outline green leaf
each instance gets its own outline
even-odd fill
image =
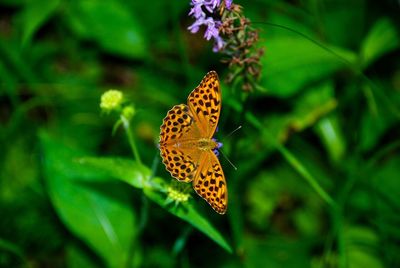
[[[344,68],[350,68],[356,59],[356,55],[350,51],[338,48],[330,47],[322,47],[302,36],[286,37],[277,37],[266,41],[265,45],[267,52],[262,59],[263,69],[263,79],[260,83],[268,90],[271,95],[282,97],[288,97],[293,95],[303,88],[315,82],[326,78],[335,72]]]
[[[345,153],[346,149],[346,144],[342,130],[339,121],[337,114],[331,115],[324,118],[319,121],[316,125],[316,131],[323,143],[329,155],[331,160],[337,163],[341,160]]]
[[[23,5],[26,4],[26,0],[1,0],[0,2],[2,6],[18,7]]]
[[[22,26],[22,44],[27,45],[31,40],[34,35],[40,28],[52,15],[56,10],[60,3],[60,0],[37,0],[33,1],[27,1],[25,7],[18,18],[21,20]]]
[[[365,39],[362,44],[361,51],[361,55],[362,67],[365,69],[380,57],[387,53],[392,51],[399,47],[400,43],[400,39],[397,32],[396,27],[388,18],[382,18],[376,22]]]
[[[304,237],[296,239],[290,239],[285,236],[277,236],[272,234],[268,236],[268,239],[262,239],[258,236],[252,236],[248,235],[244,237],[244,244],[246,251],[246,257],[244,260],[245,264],[244,267],[271,267],[275,268],[280,267],[292,267],[301,268],[310,267],[310,260],[308,256],[312,246],[309,240],[305,239]]]
[[[172,214],[186,221],[209,237],[223,248],[232,254],[232,249],[219,232],[203,217],[196,210],[191,202],[184,203],[184,209],[171,207],[166,202],[167,197],[165,193],[167,186],[165,182],[162,178],[154,177],[150,178],[151,171],[146,167],[138,165],[136,162],[130,160],[111,158],[86,158],[77,159],[79,163],[84,166],[89,166],[95,169],[99,172],[126,182],[136,188],[143,188],[145,195],[150,199],[161,206]]]
[[[318,123],[318,121],[337,107],[337,101],[334,97],[334,87],[332,81],[328,80],[314,85],[297,97],[292,111],[284,114],[272,114],[265,117],[265,126],[268,130],[269,135],[275,138],[276,142],[285,143],[293,132],[300,132]],[[270,137],[266,137],[267,140]]]
[[[354,0],[350,1],[346,0],[339,0],[322,2],[317,0],[312,0],[317,6],[316,15],[315,27],[320,27],[320,31],[326,40],[328,40],[332,44],[343,47],[358,47],[359,43],[362,38],[366,19],[365,14],[368,6],[366,1],[362,0]]]
[[[118,1],[71,1],[66,17],[72,30],[78,35],[84,39],[94,40],[104,49],[109,52],[134,59],[140,59],[145,57],[146,53],[146,46],[142,28],[135,18],[133,13]]]
[[[344,231],[344,235],[346,252],[349,264],[349,267],[356,268],[361,268],[365,267],[378,268],[384,267],[384,266],[380,259],[378,254],[379,246],[379,237],[373,230],[366,227],[360,226],[350,226]]]
[[[166,203],[166,196],[160,192],[154,191],[148,188],[144,192],[148,198],[149,198],[153,201],[169,211],[170,213],[187,222],[202,232],[210,238],[228,252],[231,253],[233,252],[231,247],[224,238],[210,223],[210,222],[201,215],[199,213],[195,208],[192,202],[186,202],[178,205],[177,207],[169,206]]]
[[[33,70],[27,61],[26,57],[21,54],[20,43],[12,40],[8,40],[0,38],[0,52],[2,56],[2,60],[4,64],[8,71],[13,73],[13,76],[17,78],[19,83],[22,81],[26,83],[36,83],[39,79],[36,73],[37,70]],[[9,79],[4,79],[5,83],[7,83]]]
[[[366,85],[362,88],[369,105],[368,109],[365,110],[360,117],[361,129],[359,143],[361,150],[366,151],[370,150],[376,146],[388,130],[396,126],[399,120],[398,112],[394,109],[397,109],[400,98],[399,94],[391,88],[391,85],[386,82],[376,80],[374,81],[375,85],[379,85],[379,88],[374,88],[370,85]]]
[[[294,109],[287,117],[289,131],[295,130],[296,131],[300,131],[315,124],[319,119],[327,114],[337,107],[337,102],[334,96],[334,86],[332,80],[328,80],[321,83],[316,84],[297,98]]]
[[[377,169],[373,179],[374,188],[382,192],[387,200],[391,200],[393,204],[395,204],[397,208],[400,208],[400,201],[398,197],[398,193],[400,192],[400,185],[399,174],[400,158],[399,157],[395,158],[392,158],[379,165],[379,169]]]
[[[68,264],[67,268],[79,268],[83,267],[90,268],[98,267],[99,265],[94,263],[92,259],[89,257],[92,257],[80,247],[79,246],[74,244],[71,244],[67,246],[66,251],[66,259]]]
[[[85,167],[73,160],[83,154],[56,140],[43,132],[40,136],[44,154],[44,171],[47,187],[51,201],[57,213],[68,229],[82,240],[107,262],[109,267],[122,267],[126,265],[132,241],[135,237],[135,219],[130,206],[130,192],[121,184],[114,181],[106,180],[105,174],[100,174],[97,169]]]
[[[106,174],[111,177],[124,181],[137,188],[141,188],[145,187],[149,180],[151,172],[146,166],[140,165],[135,161],[119,158],[101,157],[103,158],[87,157],[76,159],[79,164],[93,168],[98,170]]]

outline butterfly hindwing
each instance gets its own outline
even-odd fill
[[[204,199],[208,202],[217,213],[221,214],[225,214],[227,207],[228,198],[227,187],[225,177],[222,168],[216,155],[211,151],[210,151],[203,154],[200,160],[200,167],[193,181],[193,186],[196,192]]]
[[[163,162],[170,174],[177,179],[181,181],[190,182],[193,178],[198,165],[198,159],[194,146],[188,146],[188,139],[190,141],[194,127],[194,120],[192,114],[191,114],[187,105],[181,104],[175,106],[169,111],[164,119],[161,127],[160,142],[160,149]]]
[[[167,171],[174,177],[180,181],[187,182],[192,181],[197,171],[198,167],[198,160],[195,153],[192,152],[192,150],[184,149],[177,148],[172,146],[161,146],[160,148],[162,159],[163,157],[163,162],[166,167]]]

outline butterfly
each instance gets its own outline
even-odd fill
[[[222,168],[216,154],[218,148],[222,145],[212,138],[216,131],[221,109],[221,96],[220,85],[217,73],[214,71],[209,71],[205,76],[200,83],[189,95],[186,104],[175,105],[167,114],[161,126],[160,140],[159,144],[160,152],[164,165],[171,176],[182,182],[192,182],[193,187],[197,194],[207,201],[216,212],[220,214],[225,214],[227,207],[228,197],[226,181]]]

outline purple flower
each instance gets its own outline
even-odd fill
[[[231,8],[232,2],[234,1],[230,0],[225,0],[225,5],[228,10],[232,9]]]
[[[191,11],[190,9],[189,15],[193,15],[196,19],[201,17],[205,17],[206,16],[203,10],[203,6],[208,12],[213,13],[215,9],[215,8],[219,6],[220,4],[220,0],[192,0],[191,4],[192,6]]]
[[[210,40],[212,36],[213,37],[215,38],[219,37],[219,30],[218,30],[220,23],[219,21],[216,21],[210,17],[204,21],[204,23],[207,27],[204,36],[206,40]]]
[[[206,7],[208,11],[212,13],[216,7],[218,7],[220,4],[220,0],[208,0],[210,1],[205,0],[204,3],[205,1],[205,7]]]
[[[224,47],[225,43],[221,37],[219,36],[213,39],[215,39],[214,41],[213,52],[217,52],[221,50]]]
[[[204,18],[198,18],[192,25],[188,27],[188,30],[192,31],[190,32],[193,33],[197,33],[199,30],[200,26],[204,24]]]
[[[221,22],[206,14],[205,10],[206,11],[211,14],[217,13],[217,9],[221,4],[221,0],[192,0],[191,3],[192,8],[189,13],[189,16],[192,16],[196,19],[194,23],[187,28],[193,33],[197,33],[202,25],[207,27],[203,37],[207,40],[214,39],[214,44],[213,51],[216,52],[220,50],[224,45],[225,43],[222,38],[219,34],[219,29]],[[227,8],[230,9],[233,0],[224,0]]]
[[[193,6],[190,11],[189,14],[189,16],[193,16],[192,15],[197,19],[201,17],[205,16],[205,15],[202,9],[203,4],[203,0],[192,0],[192,1],[191,5]]]

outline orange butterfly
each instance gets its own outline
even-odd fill
[[[160,141],[160,149],[163,162],[170,174],[179,181],[188,182],[193,182],[193,186],[198,195],[207,201],[217,213],[224,214],[227,209],[228,195],[225,177],[219,161],[216,155],[216,151],[221,145],[212,138],[216,130],[221,110],[221,96],[220,85],[217,73],[214,71],[209,71],[201,82],[190,94],[187,101],[187,105],[183,104],[174,106],[167,114],[161,126]]]

